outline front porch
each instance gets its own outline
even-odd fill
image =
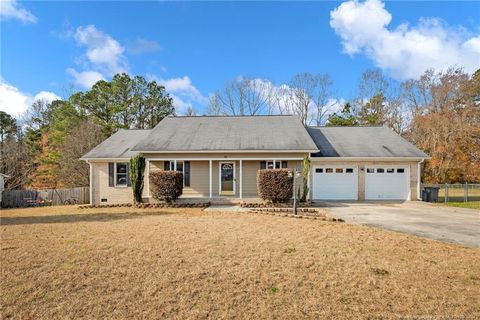
[[[258,201],[257,184],[257,171],[261,169],[284,168],[294,169],[295,168],[301,169],[303,157],[267,157],[257,158],[249,157],[235,158],[231,157],[215,158],[202,158],[166,157],[160,158],[146,157],[146,178],[151,172],[159,170],[172,170],[181,171],[184,175],[184,186],[183,193],[179,200],[182,201],[192,201],[210,199],[210,201],[217,203],[236,203],[248,201]],[[150,185],[149,178],[145,179],[144,197],[151,201]]]

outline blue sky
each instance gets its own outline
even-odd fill
[[[480,2],[448,2],[444,1],[404,2],[383,2],[379,0],[332,2],[131,2],[92,1],[81,2],[0,0],[1,37],[0,42],[0,109],[19,115],[35,97],[50,99],[56,95],[65,98],[73,89],[84,90],[100,78],[109,79],[115,72],[124,71],[134,75],[141,75],[163,82],[174,97],[179,111],[191,104],[201,112],[207,103],[209,94],[222,87],[225,82],[240,76],[267,79],[275,86],[287,83],[297,72],[328,73],[333,77],[335,92],[334,99],[347,99],[355,94],[358,80],[364,69],[378,67],[398,81],[417,76],[427,68],[441,68],[456,63],[471,72],[480,66]]]

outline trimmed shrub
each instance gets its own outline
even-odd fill
[[[285,202],[289,201],[292,197],[293,193],[293,177],[288,169],[262,169],[257,172],[257,188],[259,196],[264,200],[268,200],[274,202]]]
[[[176,171],[170,171],[167,170],[163,171],[158,171],[150,173],[150,184],[152,197],[157,200],[162,201],[170,202],[177,199],[181,195],[183,191],[183,173]]]
[[[142,203],[142,195],[144,182],[145,159],[142,153],[138,154],[130,159],[130,176],[133,193],[134,203]]]

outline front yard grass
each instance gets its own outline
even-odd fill
[[[317,318],[335,319],[356,318],[480,318],[480,250],[357,225],[242,213],[206,213],[198,209],[134,209],[130,208],[80,209],[73,207],[50,207],[46,208],[1,210],[1,285],[0,290],[2,318],[177,318],[181,319],[216,318],[268,319]]]
[[[480,209],[480,201],[469,201],[467,202],[448,202],[444,203],[444,205],[456,207],[466,208],[475,209]]]

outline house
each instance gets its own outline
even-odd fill
[[[0,173],[0,204],[2,200],[2,195],[4,188],[4,186],[5,182],[4,182],[8,177],[9,179],[9,176],[4,174]]]
[[[151,130],[120,130],[82,157],[90,166],[90,197],[93,204],[130,202],[134,199],[129,182],[128,161],[133,155],[142,152],[146,160],[146,177],[154,170],[178,170],[184,173],[184,185],[183,198],[227,198],[236,199],[257,198],[256,176],[258,169],[286,168],[301,169],[305,154],[311,159],[311,169],[309,181],[310,189],[309,197],[313,200],[384,200],[388,199],[415,200],[420,196],[420,164],[428,156],[388,128],[380,127],[304,127],[296,116],[275,115],[271,116],[223,116],[167,117]],[[143,195],[145,201],[152,201],[149,182],[146,178]]]

